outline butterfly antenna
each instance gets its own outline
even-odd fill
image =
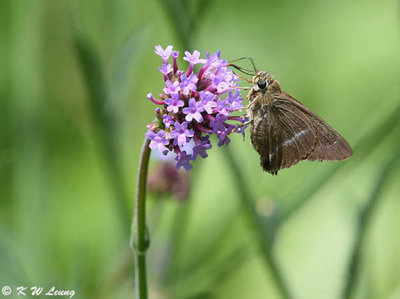
[[[248,70],[244,68],[238,66],[234,64],[231,63],[227,66],[231,66],[243,73],[248,75],[252,76],[255,74],[250,70]]]
[[[256,67],[253,59],[251,58],[253,57],[243,57],[230,61],[229,62],[231,65],[233,61],[234,62],[246,59],[250,61],[252,65],[254,70],[254,74],[253,74],[254,76],[257,72],[258,74],[258,69]],[[247,70],[245,70],[249,72],[251,71]]]
[[[252,83],[252,80],[249,79],[242,76],[241,76],[234,71],[232,71],[233,73],[241,79],[248,82],[248,83]],[[232,64],[231,66],[233,66]],[[234,67],[236,67],[235,65]]]

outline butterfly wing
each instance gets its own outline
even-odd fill
[[[279,107],[283,107],[287,106],[294,107],[299,110],[308,118],[312,125],[316,137],[316,141],[313,150],[304,159],[312,161],[341,161],[350,158],[353,154],[352,149],[345,139],[328,124],[322,119],[290,95],[284,92],[283,92],[277,96],[273,104]]]

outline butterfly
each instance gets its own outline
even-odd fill
[[[344,138],[321,118],[315,114],[293,97],[281,89],[280,84],[269,72],[255,70],[256,72],[252,80],[253,85],[247,96],[249,100],[248,111],[250,126],[251,143],[260,156],[260,163],[263,170],[274,175],[280,170],[295,165],[301,160],[318,161],[340,161],[350,158],[353,154],[352,148]]]

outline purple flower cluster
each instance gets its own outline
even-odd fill
[[[207,158],[207,150],[212,147],[209,138],[214,133],[219,139],[218,147],[230,142],[228,135],[233,132],[245,133],[243,124],[248,120],[245,116],[233,116],[234,111],[241,111],[243,100],[237,88],[238,77],[229,69],[227,61],[220,58],[220,52],[210,55],[207,51],[205,59],[201,59],[198,50],[191,53],[186,50],[184,60],[188,61],[189,65],[187,71],[179,70],[177,60],[179,52],[173,50],[172,45],[164,49],[160,46],[155,46],[155,53],[163,59],[163,65],[158,69],[162,73],[166,85],[157,100],[151,92],[146,97],[160,107],[156,108],[156,120],[148,125],[148,131],[145,136],[151,140],[149,147],[153,150],[157,149],[165,154],[172,150],[176,155],[176,169],[182,167],[187,171],[192,168],[191,162],[198,157]],[[195,65],[200,65],[198,73],[194,72]],[[168,62],[172,56],[172,65]]]

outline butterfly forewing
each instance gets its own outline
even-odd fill
[[[283,92],[282,94],[277,96],[275,103],[279,103],[282,102],[296,107],[310,120],[316,137],[316,141],[314,148],[306,158],[307,160],[314,161],[338,161],[347,159],[352,156],[353,152],[350,146],[345,139],[321,118],[311,111],[301,103],[287,93]]]

